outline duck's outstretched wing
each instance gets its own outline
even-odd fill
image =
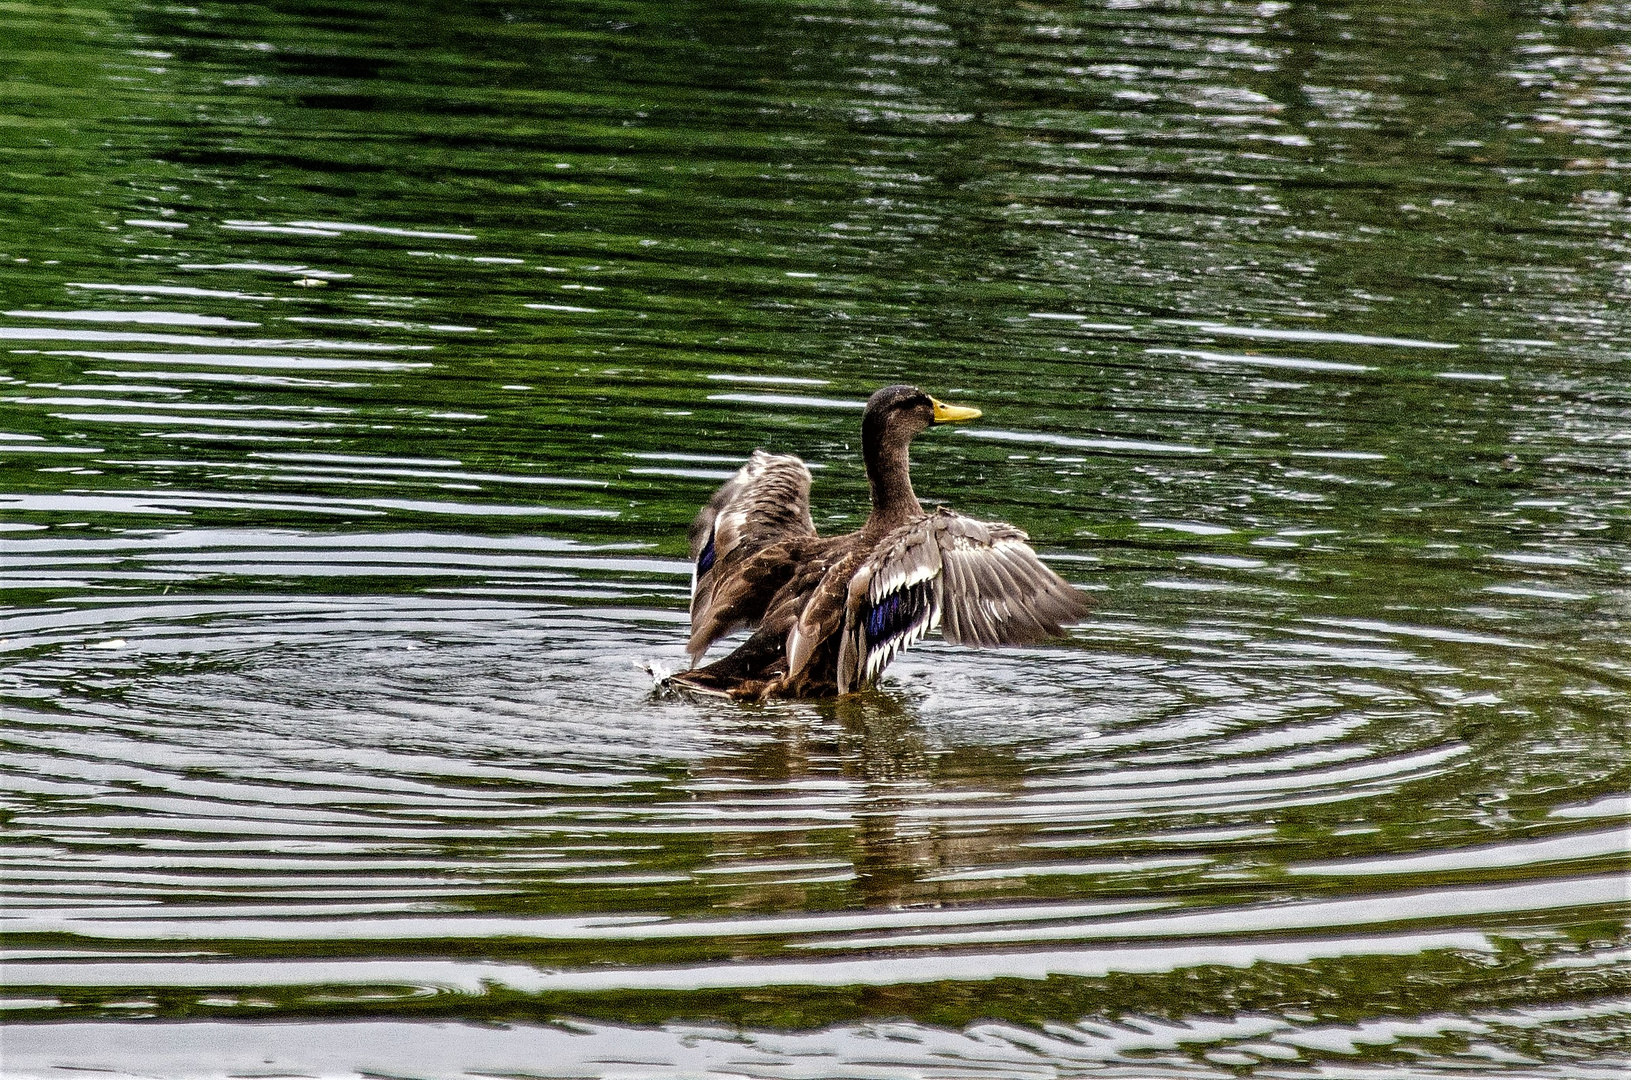
[[[884,539],[850,579],[838,663],[840,694],[872,683],[894,655],[938,627],[949,642],[979,647],[1031,644],[1062,634],[1064,626],[1080,619],[1089,610],[1085,595],[1045,566],[1027,542],[1027,534],[1013,526],[970,518],[943,509],[898,528]]]
[[[714,639],[753,623],[762,615],[763,602],[754,610],[753,597],[767,586],[760,572],[745,573],[752,556],[785,540],[816,535],[809,508],[810,471],[798,457],[756,450],[745,465],[715,493],[693,522],[689,536],[693,568],[691,606],[692,635],[687,649],[697,658]]]

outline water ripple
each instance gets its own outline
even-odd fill
[[[0,48],[11,100],[0,432],[0,775],[7,1074],[857,1077],[1538,1077],[1601,1080],[1623,1073],[1627,704],[1625,291],[1626,21],[1610,3],[1477,9],[1277,3],[790,7],[771,18],[721,5],[438,6],[394,23],[354,4],[222,11],[114,2],[69,18],[12,4]],[[653,675],[685,664],[691,517],[757,446],[810,460],[822,532],[858,528],[868,500],[854,415],[873,388],[901,380],[985,410],[984,422],[915,444],[913,481],[924,501],[1015,524],[1096,606],[1060,640],[988,653],[925,641],[866,695],[749,707],[664,694]]]

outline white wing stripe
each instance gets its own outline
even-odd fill
[[[854,574],[846,607],[839,675],[841,692],[873,682],[896,654],[921,640],[931,629],[939,628],[948,641],[979,647],[1036,643],[1061,632],[1063,627],[1086,613],[1085,597],[1041,562],[1020,530],[1001,523],[982,522],[942,510],[904,525],[888,536]]]

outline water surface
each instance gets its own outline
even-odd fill
[[[1617,1076],[1631,1058],[1626,889],[1631,496],[1629,10],[1622,4],[648,4],[114,3],[8,9],[0,249],[0,716],[4,717],[7,1075],[840,1077]],[[813,467],[818,527],[855,528],[866,506],[856,427],[868,392],[903,379],[986,415],[914,446],[919,495],[1025,528],[1052,566],[1095,596],[1091,618],[1050,646],[979,654],[930,641],[898,660],[877,691],[827,703],[705,704],[655,693],[650,672],[683,664],[690,515],[756,446],[801,454]]]

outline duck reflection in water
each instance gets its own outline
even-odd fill
[[[741,740],[733,751],[709,760],[706,775],[783,790],[831,791],[839,781],[845,794],[824,796],[822,805],[849,811],[839,833],[831,821],[813,822],[808,832],[779,829],[765,838],[771,845],[753,853],[762,858],[786,857],[787,851],[816,852],[850,861],[854,876],[844,903],[882,909],[952,903],[985,885],[938,879],[937,875],[959,867],[988,864],[1031,837],[1029,826],[1017,823],[957,827],[925,809],[968,792],[981,800],[1014,798],[1026,788],[1027,764],[1012,748],[989,745],[942,745],[924,730],[911,702],[888,693],[862,692],[800,708],[736,714],[735,724],[749,724],[758,737]],[[807,908],[833,885],[762,881],[743,885],[730,901],[738,907],[766,911]]]
[[[979,647],[1032,644],[1060,634],[1088,610],[1085,596],[1042,563],[1017,527],[964,516],[944,508],[928,513],[917,500],[910,481],[908,449],[912,438],[935,425],[975,419],[981,412],[940,402],[915,387],[896,384],[873,393],[862,416],[862,447],[872,509],[861,531],[838,536],[817,536],[809,508],[811,474],[799,457],[758,451],[711,499],[692,524],[691,670],[670,676],[669,686],[739,699],[830,697],[871,686],[898,652],[938,627],[949,642]],[[707,666],[696,666],[711,642],[744,627],[755,630],[734,652]]]

